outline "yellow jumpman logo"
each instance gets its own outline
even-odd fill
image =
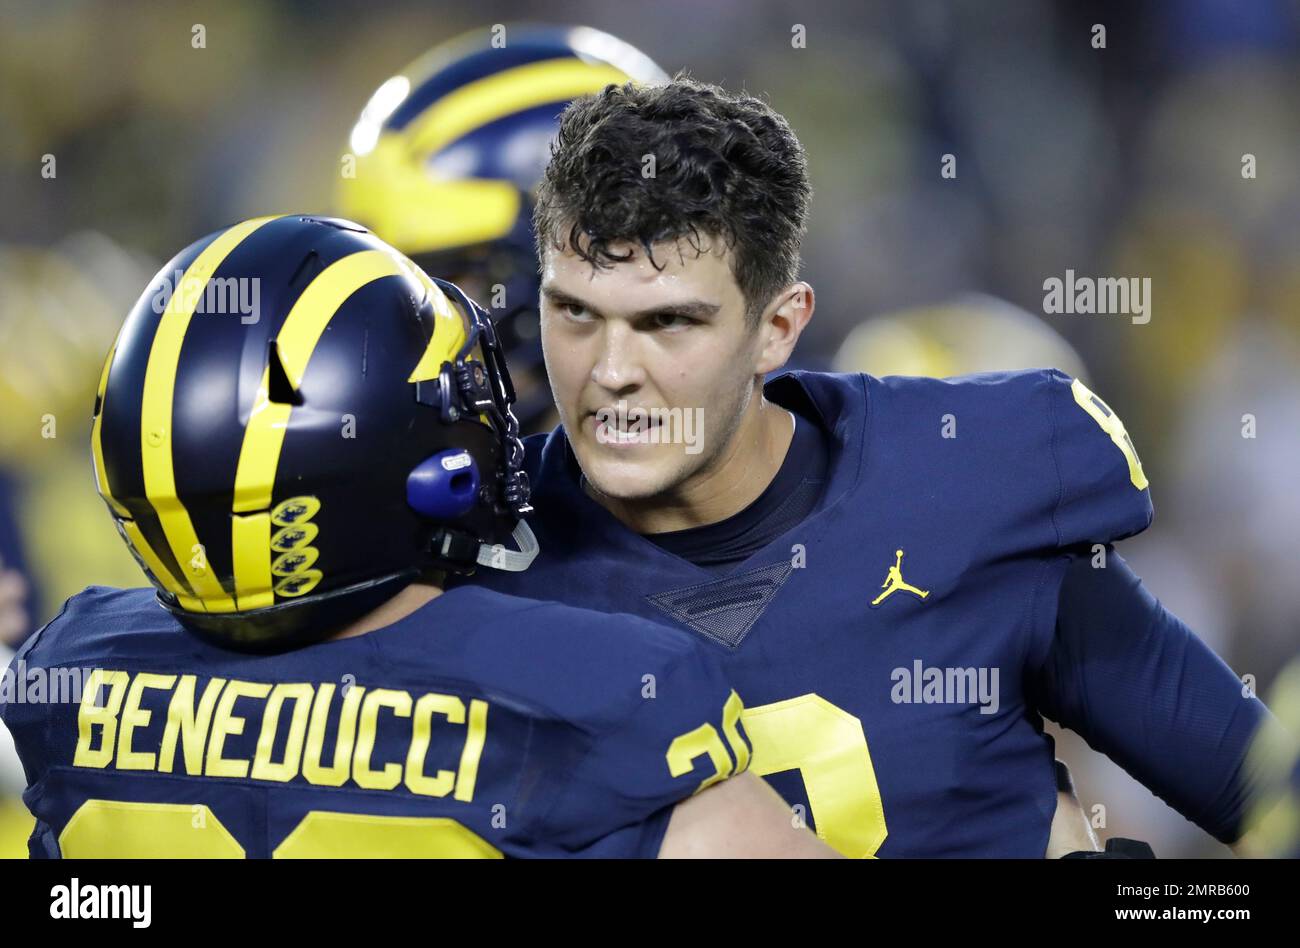
[[[871,602],[871,606],[877,606],[886,598],[893,593],[901,590],[912,593],[923,600],[929,595],[929,591],[920,589],[905,582],[902,577],[901,570],[901,561],[905,552],[899,548],[896,552],[896,563],[890,567],[885,581],[882,585],[883,592]]]

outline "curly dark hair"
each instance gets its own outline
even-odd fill
[[[762,100],[678,75],[671,82],[657,86],[611,85],[599,93],[578,98],[565,111],[537,197],[534,218],[539,260],[547,245],[557,250],[568,248],[595,267],[608,267],[632,255],[611,253],[610,244],[628,241],[642,247],[654,266],[653,243],[684,239],[699,253],[706,238],[722,239],[732,251],[732,272],[746,301],[751,328],[777,291],[797,279],[811,189],[804,150],[786,120]],[[654,158],[654,175],[644,175],[648,155]]]

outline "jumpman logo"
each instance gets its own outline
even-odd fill
[[[905,552],[899,548],[896,552],[896,563],[889,568],[886,579],[881,588],[885,590],[871,602],[871,606],[878,606],[885,599],[895,592],[902,591],[910,592],[923,600],[928,597],[929,591],[920,589],[904,581],[901,572],[901,562]]]

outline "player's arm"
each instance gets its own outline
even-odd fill
[[[1076,556],[1067,567],[1060,587],[1055,635],[1031,685],[1042,713],[1075,731],[1190,820],[1225,843],[1234,844],[1241,836],[1252,790],[1246,759],[1250,742],[1269,716],[1264,704],[1246,690],[1231,669],[1183,623],[1151,595],[1121,557],[1110,548],[1103,567],[1093,567],[1091,556]]]
[[[1092,829],[1091,824],[1078,799],[1067,767],[1061,760],[1056,760],[1057,790],[1057,803],[1050,830],[1049,842],[1044,858],[1057,859],[1073,852],[1101,851],[1101,847]]]
[[[839,854],[807,829],[796,825],[789,808],[777,792],[758,776],[745,772],[710,787],[674,807],[659,853],[659,858],[839,858]]]
[[[1045,605],[1026,679],[1041,712],[1078,733],[1190,820],[1228,844],[1242,833],[1244,814],[1254,784],[1245,767],[1246,747],[1269,713],[1220,658],[1153,597],[1110,547],[1103,566],[1093,567],[1095,544],[1117,541],[1145,530],[1154,517],[1148,481],[1132,440],[1117,413],[1079,380],[1048,370],[1040,379],[1046,397],[1046,423],[1036,427],[1041,458],[1051,460],[1051,472],[1041,479],[1044,538],[1063,555],[1054,598]]]
[[[641,858],[834,856],[834,852],[805,828],[798,827],[787,804],[761,778],[747,773],[753,754],[744,726],[742,698],[732,688],[718,654],[683,633],[631,616],[617,616],[640,654],[622,653],[636,672],[633,689],[593,739],[585,756],[564,774],[565,791],[543,814],[533,833],[566,851]]]

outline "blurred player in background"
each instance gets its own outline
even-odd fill
[[[102,522],[95,499],[87,496],[84,446],[90,423],[85,407],[93,399],[95,374],[120,319],[112,304],[129,282],[132,295],[155,268],[101,235],[82,232],[50,248],[0,247],[0,404],[6,405],[6,419],[0,426],[0,645],[18,646],[76,590],[80,579],[92,575],[112,584],[135,576],[135,567],[110,526]]]
[[[847,335],[833,359],[834,372],[869,373],[877,376],[910,375],[943,378],[987,372],[1004,372],[1052,365],[1072,377],[1087,378],[1082,358],[1070,343],[1041,319],[1008,302],[983,294],[971,293],[937,304],[869,317]]]
[[[351,134],[348,153],[356,165],[345,168],[336,197],[340,215],[361,222],[429,271],[444,274],[490,310],[518,387],[520,423],[524,434],[551,429],[556,419],[545,377],[538,326],[538,271],[532,227],[533,202],[563,108],[577,96],[598,91],[609,83],[664,81],[668,76],[646,55],[607,33],[586,27],[505,24],[468,33],[438,46],[381,85],[368,102]]]
[[[832,856],[812,834],[793,827],[778,795],[746,770],[751,753],[738,722],[743,707],[714,660],[686,635],[630,617],[615,617],[463,587],[443,592],[445,571],[528,568],[537,550],[520,516],[530,511],[509,377],[486,314],[451,284],[432,279],[386,245],[351,223],[302,216],[250,220],[193,243],[164,267],[127,319],[100,375],[91,441],[98,487],[114,522],[155,589],[88,588],[25,645],[7,674],[0,709],[30,777],[26,800],[38,819],[30,850],[37,857],[205,856]],[[82,673],[79,700],[23,700],[26,682]]]
[[[108,584],[135,582],[139,572],[87,487],[89,474],[84,453],[96,373],[121,316],[112,309],[127,283],[133,296],[152,270],[104,235],[82,232],[47,248],[0,245],[0,400],[5,407],[0,424],[0,667],[7,666],[15,650],[90,577]],[[18,796],[26,782],[10,739],[0,726],[0,858],[24,855],[33,820]]]

